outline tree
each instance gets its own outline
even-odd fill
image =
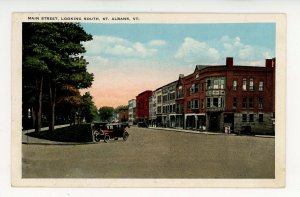
[[[80,109],[81,107],[81,116],[83,116],[85,118],[86,122],[90,123],[91,122],[96,118],[97,114],[97,109],[92,99],[93,99],[89,92],[86,92],[82,97],[82,103]]]
[[[99,116],[101,121],[110,121],[110,119],[111,119],[113,115],[114,109],[113,107],[105,106],[100,108],[99,109]]]
[[[80,54],[85,52],[82,42],[88,41],[92,39],[91,35],[86,33],[80,25],[79,23],[23,23],[23,67],[24,75],[23,82],[32,82],[34,90],[31,95],[34,99],[34,106],[36,117],[36,131],[40,131],[41,123],[42,100],[43,92],[43,86],[48,89],[49,117],[49,130],[51,133],[54,129],[55,119],[55,108],[57,101],[59,89],[60,89],[67,85],[75,87],[76,89],[87,88],[91,86],[93,79],[93,74],[87,72],[86,67],[88,63]],[[23,85],[23,91],[25,88]]]
[[[127,110],[128,109],[128,105],[121,105],[115,108],[115,112],[117,113],[121,110]]]

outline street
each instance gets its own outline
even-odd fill
[[[23,178],[275,178],[275,138],[263,138],[250,136],[210,135],[178,132],[143,128],[132,127],[127,129],[130,135],[127,141],[123,141],[120,137],[119,141],[112,140],[108,143],[100,142],[96,144],[68,145],[45,145],[23,144],[22,147],[23,156],[22,161],[22,174]]]

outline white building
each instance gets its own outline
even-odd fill
[[[134,124],[136,123],[135,119],[136,113],[136,99],[132,99],[128,101],[128,120],[129,124],[133,125]]]

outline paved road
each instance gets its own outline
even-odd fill
[[[132,127],[128,130],[130,134],[128,141],[119,140],[108,143],[101,142],[97,144],[73,145],[41,145],[23,144],[23,159],[22,172],[24,178],[274,178],[275,158],[275,138],[262,138],[247,136],[211,135],[187,133]]]

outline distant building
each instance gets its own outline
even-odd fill
[[[162,124],[167,127],[175,127],[175,122],[176,106],[175,95],[176,95],[175,91],[176,91],[177,80],[176,80],[162,87]]]
[[[118,121],[121,122],[127,122],[128,120],[128,109],[124,109],[126,108],[122,109],[119,109],[118,114]]]
[[[136,116],[136,99],[132,99],[128,101],[128,120],[129,124],[134,125],[132,124],[136,124],[135,118]]]
[[[148,90],[141,93],[137,96],[136,97],[136,121],[139,122],[144,122],[149,123],[149,97],[153,96],[152,95],[152,91],[150,90]]]
[[[156,103],[156,126],[162,126],[162,87],[159,88],[154,91],[154,92]]]
[[[156,113],[156,96],[154,91],[153,94],[150,98],[149,96],[149,125],[153,127],[157,126],[156,125],[156,118],[157,120]]]

